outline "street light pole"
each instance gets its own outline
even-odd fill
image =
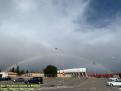
[[[55,50],[60,52],[62,57],[63,57],[64,53],[63,50],[59,49],[60,48],[55,48]],[[63,80],[62,82],[63,84],[61,85],[64,85],[64,79],[65,75],[64,70],[64,62],[62,66],[63,72],[63,78],[62,76]]]

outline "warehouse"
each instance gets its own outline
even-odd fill
[[[87,73],[87,69],[85,68],[71,68],[73,69],[69,69],[59,70],[58,73],[59,75],[57,76],[64,77],[62,76],[69,77],[88,77]]]
[[[8,77],[8,73],[6,72],[0,72],[0,78],[4,78]]]

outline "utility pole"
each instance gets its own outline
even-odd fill
[[[62,79],[63,77],[62,81],[62,85],[64,85],[64,83],[65,79],[64,81],[65,76],[64,67],[64,62],[62,66],[63,71],[63,75]],[[62,58],[64,54],[63,50],[59,49],[60,48],[55,48],[56,51],[59,51],[61,57],[62,55]]]

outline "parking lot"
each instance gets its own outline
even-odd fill
[[[51,91],[64,91],[62,90],[69,91],[118,91],[118,88],[114,87],[112,87],[106,86],[106,83],[107,79],[97,78],[99,79],[95,78],[91,78],[87,79],[64,79],[64,84],[63,82],[62,87],[61,85],[59,89],[59,86],[55,85],[56,84],[60,85],[59,84],[58,80],[57,82],[56,80],[55,83],[53,81],[53,87],[50,87],[50,90],[49,87],[41,90],[43,90],[43,91],[47,89]]]
[[[89,79],[83,78],[80,79],[76,78],[63,78],[65,79],[61,78],[45,78],[44,80],[44,84],[40,85],[41,86],[36,88],[32,91],[47,91],[45,90],[53,91],[120,91],[119,88],[116,87],[112,87],[106,86],[106,83],[107,79],[99,78],[87,78]],[[0,82],[0,84],[6,84],[10,83],[8,84],[13,84],[13,82],[11,81],[9,81],[5,82],[7,81],[2,82],[4,81]],[[25,83],[16,83],[18,84],[23,84]],[[30,91],[28,90],[23,90],[26,91]],[[15,82],[14,85],[15,84],[16,84]]]

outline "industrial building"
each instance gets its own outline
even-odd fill
[[[0,72],[0,78],[4,78],[8,77],[8,73],[6,72]]]
[[[11,72],[0,72],[0,78],[5,78],[9,77],[14,78],[17,76],[17,73]]]
[[[27,73],[22,75],[22,76],[27,77],[44,77],[44,74],[42,73],[37,72],[39,73],[35,72],[32,72],[34,73]]]
[[[58,77],[79,77],[77,78],[84,77],[88,77],[87,73],[87,69],[85,68],[74,68],[70,69],[66,69],[60,70],[58,72]]]

